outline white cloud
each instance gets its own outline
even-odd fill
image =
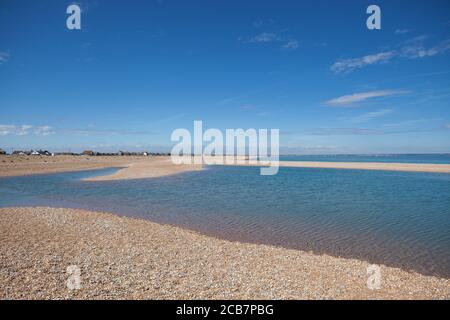
[[[450,50],[450,40],[442,42],[435,46],[427,48],[421,43],[417,43],[403,47],[400,52],[399,55],[403,57],[412,59],[428,57],[434,56],[445,52]]]
[[[264,43],[281,42],[285,42],[285,44],[280,48],[287,49],[292,49],[290,50],[297,49],[299,46],[299,42],[292,37],[288,35],[280,35],[276,33],[270,32],[262,32],[252,37],[239,37],[239,40],[245,43]]]
[[[401,94],[408,93],[408,91],[400,90],[380,90],[376,91],[362,92],[343,96],[326,101],[325,103],[331,106],[336,107],[345,107],[350,106],[355,103],[364,101],[368,99],[380,97],[392,96]]]
[[[395,58],[405,58],[412,59],[430,57],[450,51],[450,39],[443,41],[436,45],[431,47],[424,46],[424,42],[429,38],[426,36],[420,36],[404,42],[400,45],[398,49],[372,54],[357,58],[345,59],[339,60],[330,67],[331,71],[337,74],[340,73],[348,73],[360,68],[370,65],[382,63],[387,63]]]
[[[393,110],[389,109],[381,109],[381,110],[370,112],[368,112],[358,116],[352,118],[351,121],[356,123],[360,123],[367,122],[375,118],[383,117],[384,116],[393,112]]]
[[[0,52],[0,65],[7,62],[9,59],[9,54],[5,52]]]
[[[36,135],[38,135],[47,136],[55,133],[52,127],[48,126],[40,126],[35,128],[33,133]]]
[[[103,136],[118,135],[149,135],[154,134],[153,132],[149,131],[138,131],[116,130],[109,130],[105,129],[101,130],[81,129],[58,129],[58,133],[65,134],[73,135],[90,136],[100,136],[105,135]],[[167,119],[162,119],[161,122],[163,122]],[[155,123],[158,122],[157,120]]]
[[[53,129],[49,126],[42,126],[34,127],[30,125],[0,125],[0,136],[13,135],[22,136],[27,135],[31,133],[37,135],[42,135],[44,136],[49,135],[54,133]]]
[[[30,132],[27,131],[33,127],[29,125],[23,125],[19,126],[13,125],[0,125],[0,134],[1,136],[12,135],[20,135],[18,136],[26,135]]]
[[[389,51],[370,55],[367,55],[360,58],[356,58],[340,60],[336,62],[331,66],[331,70],[336,73],[343,73],[350,72],[356,69],[361,68],[365,66],[378,63],[387,62],[395,56],[395,51]]]
[[[290,40],[292,41],[288,41],[285,45],[281,46],[285,49],[297,49],[299,46],[299,42],[295,40]]]

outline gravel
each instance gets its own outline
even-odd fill
[[[367,262],[262,245],[224,241],[175,227],[156,224],[149,221],[118,216],[110,214],[71,209],[38,207],[40,208],[0,208],[0,299],[450,299],[450,280],[427,276],[381,265],[381,281],[379,290],[368,288]],[[67,286],[67,281],[76,278],[66,271],[80,270],[80,286]]]

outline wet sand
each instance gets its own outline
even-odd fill
[[[175,227],[156,224],[148,221],[74,209],[36,208],[0,208],[0,299],[450,299],[450,280],[407,272],[399,269],[381,266],[381,281],[379,290],[370,290],[366,285],[371,274],[367,274],[367,262],[268,246],[225,241],[202,235]],[[71,290],[65,285],[70,276],[66,271],[70,265],[80,269],[80,290]]]

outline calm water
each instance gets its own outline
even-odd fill
[[[228,239],[270,244],[347,257],[357,258],[418,271],[422,273],[450,277],[450,174],[441,174],[300,168],[281,168],[277,176],[260,176],[258,167],[228,167],[212,166],[201,172],[193,172],[164,178],[110,182],[81,182],[79,178],[106,173],[115,169],[9,178],[0,178],[0,207],[37,205],[60,206],[90,209],[148,218],[154,221],[182,226],[208,234]]]

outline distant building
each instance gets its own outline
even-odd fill
[[[6,155],[6,151],[5,151],[2,149],[0,149],[0,155]]]
[[[82,152],[82,155],[93,156],[96,154],[92,151],[90,150],[86,150]]]
[[[52,152],[51,154],[48,150],[40,150],[38,151],[40,155],[51,156],[52,156]]]
[[[38,156],[36,155],[43,156],[50,156],[52,155],[49,151],[45,150],[32,150],[30,153],[30,155]]]
[[[26,151],[16,150],[12,152],[12,155],[29,155],[33,152],[29,151]]]
[[[64,156],[62,155],[69,156],[75,156],[79,155],[78,153],[68,152],[55,152],[54,155],[57,156]]]
[[[96,152],[95,155],[98,156],[116,156],[119,154],[115,153],[106,153]]]

